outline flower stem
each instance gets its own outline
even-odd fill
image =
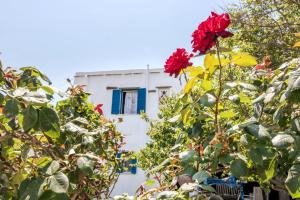
[[[182,69],[182,71],[184,75],[184,77],[186,81],[187,84],[188,80],[186,73],[184,69]]]
[[[219,44],[218,39],[216,42],[217,54],[219,65],[219,75],[218,79],[219,87],[218,93],[216,99],[216,104],[215,117],[215,121],[216,133],[221,133],[221,129],[219,119],[219,104],[221,99],[222,89],[223,91],[222,76],[222,67],[220,55]]]

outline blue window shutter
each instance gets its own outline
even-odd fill
[[[130,171],[132,174],[136,174],[137,173],[137,169],[136,165],[137,163],[137,159],[131,159],[131,162],[132,166],[130,170]]]
[[[146,88],[141,88],[139,89],[138,90],[138,101],[137,108],[137,112],[139,115],[142,111],[146,112]]]
[[[120,107],[121,95],[121,91],[117,89],[115,89],[114,91],[113,89],[112,100],[112,107],[111,114],[120,114]]]
[[[116,156],[116,157],[120,159],[122,154],[123,153],[118,152]]]

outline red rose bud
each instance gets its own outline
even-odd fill
[[[103,115],[103,111],[102,108],[103,104],[99,104],[95,107],[95,111],[96,111],[101,115]]]
[[[196,29],[192,35],[193,38],[192,42],[193,52],[198,52],[199,50],[200,54],[204,54],[211,48],[216,45],[217,38],[220,37],[224,38],[231,37],[233,34],[225,30],[229,25],[231,22],[229,14],[226,13],[219,15],[213,12],[212,12],[210,17],[199,25],[197,31]]]
[[[193,63],[190,62],[190,58],[193,57],[193,54],[189,54],[184,48],[178,48],[167,60],[164,66],[165,70],[165,73],[169,73],[171,75],[169,76],[175,75],[175,77],[177,77],[181,71],[183,69],[187,68],[187,67],[192,65]]]

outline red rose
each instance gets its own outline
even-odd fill
[[[101,115],[103,115],[103,111],[102,108],[103,104],[99,104],[95,107],[95,111],[96,111]]]
[[[193,39],[192,41],[193,51],[194,52],[200,51],[200,54],[204,54],[211,48],[215,45],[216,45],[217,38],[220,37],[224,38],[231,37],[233,34],[225,30],[229,25],[231,21],[230,20],[230,15],[226,13],[219,15],[213,12],[212,12],[210,17],[199,25],[197,31],[196,29],[192,35]]]
[[[187,68],[187,67],[192,65],[193,63],[190,62],[190,58],[193,57],[193,54],[189,54],[184,48],[178,48],[167,60],[164,67],[165,68],[165,72],[170,74],[171,77],[174,74],[176,78],[178,76],[181,70]]]

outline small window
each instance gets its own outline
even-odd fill
[[[137,90],[122,90],[121,112],[121,114],[137,114],[137,107],[138,95]]]
[[[158,95],[159,100],[160,104],[164,98],[168,96],[169,96],[170,90],[169,88],[160,88],[159,90],[158,88],[158,93],[159,97]]]
[[[144,88],[141,88],[137,89],[114,89],[112,95],[112,106],[111,113],[115,115],[120,114],[139,114],[142,112],[146,112],[146,89]]]

